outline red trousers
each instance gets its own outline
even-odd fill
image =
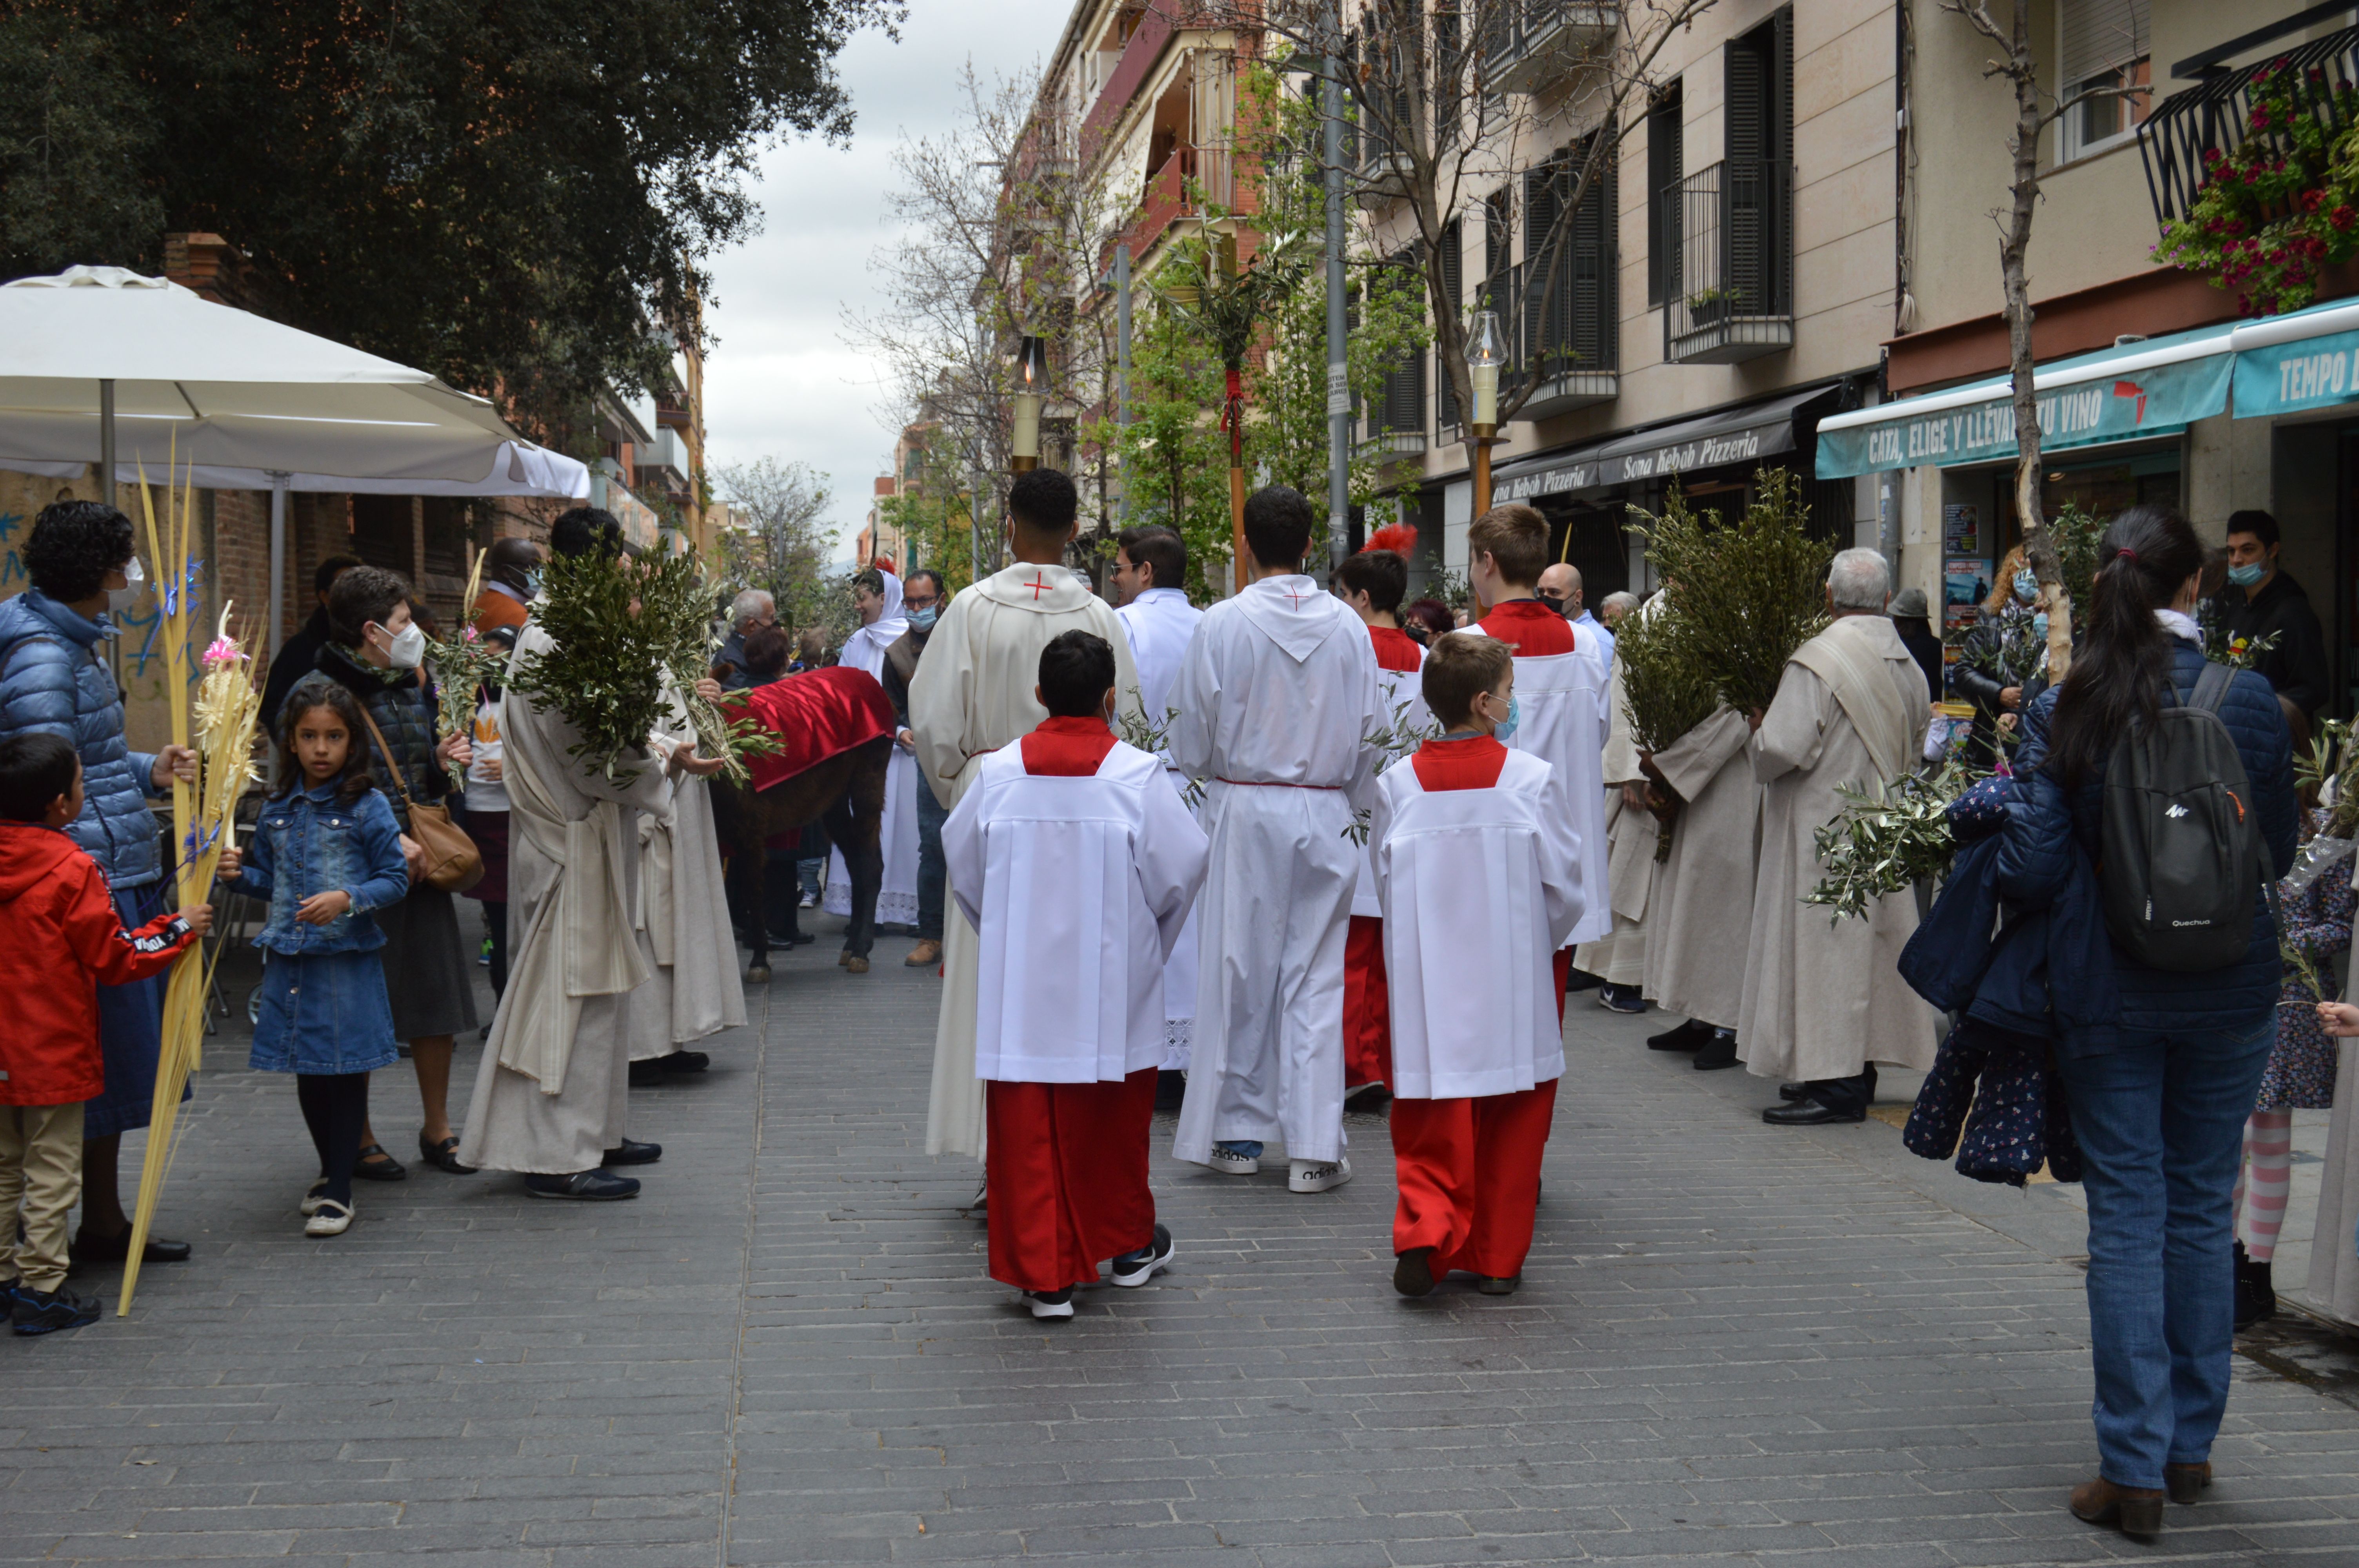
[[[1561,1029],[1574,949],[1567,947],[1558,949],[1554,956],[1553,969],[1556,1006]]]
[[[1348,924],[1343,1016],[1345,1087],[1349,1090],[1371,1083],[1389,1083],[1392,1074],[1387,980],[1383,943],[1383,921],[1377,917],[1352,915]]]
[[[1542,1155],[1550,1128],[1558,1081],[1550,1079],[1527,1091],[1491,1097],[1447,1099],[1395,1098],[1389,1109],[1397,1162],[1397,1201],[1394,1227],[1396,1255],[1419,1248],[1434,1248],[1431,1268],[1437,1280],[1450,1269],[1505,1279],[1519,1274],[1531,1242]]]
[[[1151,1066],[1117,1082],[1063,1084],[991,1081],[986,1084],[986,1170],[989,1276],[1023,1291],[1053,1292],[1097,1279],[1099,1262],[1152,1242],[1156,1209],[1148,1187],[1148,1152],[1158,1074]]]

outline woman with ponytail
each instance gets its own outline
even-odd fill
[[[2266,889],[2256,881],[2249,947],[2236,963],[2203,971],[2149,969],[2112,946],[2122,1014],[2109,1038],[2057,1043],[2056,1065],[2086,1165],[2091,1319],[2100,1476],[2072,1493],[2074,1514],[2142,1536],[2159,1530],[2166,1498],[2190,1504],[2211,1481],[2210,1451],[2225,1410],[2233,1338],[2232,1192],[2246,1120],[2275,1039],[2280,963]],[[2204,553],[2188,521],[2166,507],[2141,504],[2115,517],[2104,534],[2083,638],[2065,681],[2027,706],[2017,773],[2023,796],[2009,831],[2000,886],[2017,912],[2049,906],[2076,852],[2099,868],[2105,777],[2116,743],[2171,705],[2185,704],[2206,666],[2193,612]],[[2297,845],[2297,810],[2288,730],[2270,685],[2256,673],[2238,671],[2216,711],[2242,759],[2272,881],[2289,870]]]

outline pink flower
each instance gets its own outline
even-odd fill
[[[242,660],[246,656],[236,643],[226,636],[219,636],[202,654],[202,662],[209,666],[223,665]]]
[[[473,624],[465,626],[462,630],[462,641],[471,643],[481,641],[481,635]]]

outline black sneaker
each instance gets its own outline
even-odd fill
[[[16,1289],[12,1314],[15,1334],[21,1336],[36,1336],[84,1326],[99,1318],[103,1305],[96,1298],[81,1296],[63,1287],[49,1293],[23,1286],[21,1281]]]
[[[1136,1287],[1145,1285],[1158,1271],[1168,1265],[1176,1251],[1176,1245],[1166,1227],[1158,1222],[1154,1227],[1151,1241],[1147,1246],[1118,1256],[1111,1261],[1112,1284],[1123,1287]]]
[[[610,1167],[653,1163],[661,1160],[663,1150],[659,1143],[636,1141],[625,1138],[619,1146],[603,1152],[602,1166]]]
[[[1619,986],[1608,983],[1599,987],[1598,1005],[1611,1011],[1627,1015],[1645,1013],[1648,1006],[1638,986]]]
[[[1397,1292],[1405,1297],[1420,1298],[1430,1293],[1435,1287],[1436,1281],[1431,1270],[1432,1248],[1416,1248],[1398,1255],[1393,1282]]]
[[[1071,1319],[1074,1314],[1071,1286],[1052,1292],[1025,1292],[1023,1297],[1035,1319]]]
[[[636,1198],[642,1185],[636,1179],[612,1175],[603,1170],[594,1169],[566,1175],[530,1174],[526,1177],[527,1189],[530,1195],[544,1198],[607,1201]]]

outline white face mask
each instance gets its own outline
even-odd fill
[[[391,667],[405,669],[417,668],[422,661],[426,640],[422,629],[413,622],[399,633],[391,635],[389,643],[384,650]]]
[[[109,613],[119,615],[128,611],[145,590],[146,574],[136,554],[125,565],[123,569],[127,587],[107,589]]]

